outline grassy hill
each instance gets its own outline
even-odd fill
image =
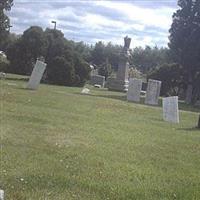
[[[26,82],[17,80],[0,80],[0,96],[1,108],[0,112],[1,142],[1,166],[0,189],[5,190],[5,200],[12,200],[89,200],[104,200],[108,199],[119,200],[135,199],[158,200],[178,199],[183,200],[200,199],[200,130],[193,128],[197,125],[198,117],[198,110],[180,112],[180,124],[172,124],[162,121],[162,108],[126,102],[125,93],[111,92],[104,89],[97,89],[91,88],[91,95],[80,95],[81,88],[76,88],[41,85],[38,91],[33,91],[24,89]],[[183,104],[179,105],[186,110],[192,110]]]

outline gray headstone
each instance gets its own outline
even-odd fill
[[[37,89],[39,85],[44,72],[46,68],[46,66],[47,64],[41,61],[37,60],[36,64],[35,65],[30,78],[28,83],[27,88],[30,89],[36,90]]]
[[[158,100],[160,95],[161,83],[161,81],[149,79],[148,82],[148,84],[146,93],[145,104],[153,105],[157,105],[158,104]]]
[[[127,95],[127,99],[128,101],[132,101],[139,102],[140,100],[140,95],[142,87],[142,80],[140,79],[130,78],[129,81],[129,83]]]
[[[175,123],[179,123],[179,117],[178,100],[178,96],[172,96],[174,97],[169,97],[163,98],[163,117],[164,121]]]
[[[105,83],[105,77],[100,75],[95,75],[91,76],[91,84],[93,85],[98,84],[96,85],[101,85],[101,87],[104,87]]]

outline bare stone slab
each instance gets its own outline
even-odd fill
[[[142,87],[142,80],[140,79],[131,78],[130,80],[129,78],[129,83],[127,95],[127,99],[128,101],[132,101],[139,102],[140,100],[140,95]]]
[[[101,87],[104,87],[105,83],[105,77],[100,75],[92,75],[91,78],[91,84],[93,85],[98,84],[96,85],[101,85]]]
[[[158,105],[158,101],[160,93],[161,85],[161,81],[149,79],[147,89],[145,101],[145,104],[154,105]]]
[[[37,89],[39,85],[44,72],[46,68],[46,66],[47,64],[41,61],[37,60],[37,61],[33,70],[27,86],[28,89],[31,89],[36,90]]]
[[[174,97],[169,97],[163,98],[163,117],[164,121],[175,123],[179,123],[179,117],[178,100],[178,96],[172,96]]]

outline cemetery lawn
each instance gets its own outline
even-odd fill
[[[186,105],[180,104],[186,111],[180,111],[180,124],[172,124],[162,121],[162,108],[126,102],[125,93],[112,92],[102,89],[95,89],[91,87],[91,95],[80,95],[81,88],[54,86],[41,84],[39,90],[35,91],[24,89],[26,82],[22,80],[12,80],[0,80],[0,100],[1,104],[0,117],[1,144],[0,189],[5,190],[5,200],[109,200],[144,200],[196,200],[200,199],[200,131],[196,128],[199,110],[193,108],[192,113]]]

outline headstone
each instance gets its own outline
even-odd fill
[[[200,114],[199,117],[198,124],[197,128],[200,128]]]
[[[147,89],[146,93],[145,104],[154,105],[158,105],[158,101],[160,94],[161,85],[161,81],[149,79],[148,82]]]
[[[105,83],[105,77],[100,75],[95,75],[91,76],[91,84],[93,85],[98,84],[96,85],[101,85],[101,87],[104,87]]]
[[[178,100],[178,96],[172,96],[174,97],[169,97],[163,98],[163,117],[164,121],[175,123],[179,123],[179,117]]]
[[[95,84],[94,87],[97,88],[101,88],[101,85]]]
[[[2,72],[0,72],[0,79],[6,79],[6,73]]]
[[[129,69],[129,65],[130,49],[129,49],[131,41],[131,37],[130,39],[127,35],[124,39],[124,46],[119,56],[119,58],[118,69],[116,78],[111,78],[111,77],[107,79],[107,83],[108,87],[109,90],[120,91],[127,91],[128,89],[128,83],[129,83],[128,79],[129,73],[128,75]]]
[[[35,65],[30,78],[28,83],[27,88],[30,89],[36,90],[37,89],[39,85],[44,72],[46,68],[46,66],[47,64],[39,60],[38,59]]]
[[[91,91],[87,88],[82,88],[84,89],[80,92],[83,94],[89,94],[90,92]]]
[[[130,78],[129,81],[129,83],[127,95],[127,99],[128,101],[132,101],[139,102],[140,100],[140,95],[142,87],[142,80],[140,79]]]
[[[2,190],[0,190],[0,200],[4,200],[4,191]]]

